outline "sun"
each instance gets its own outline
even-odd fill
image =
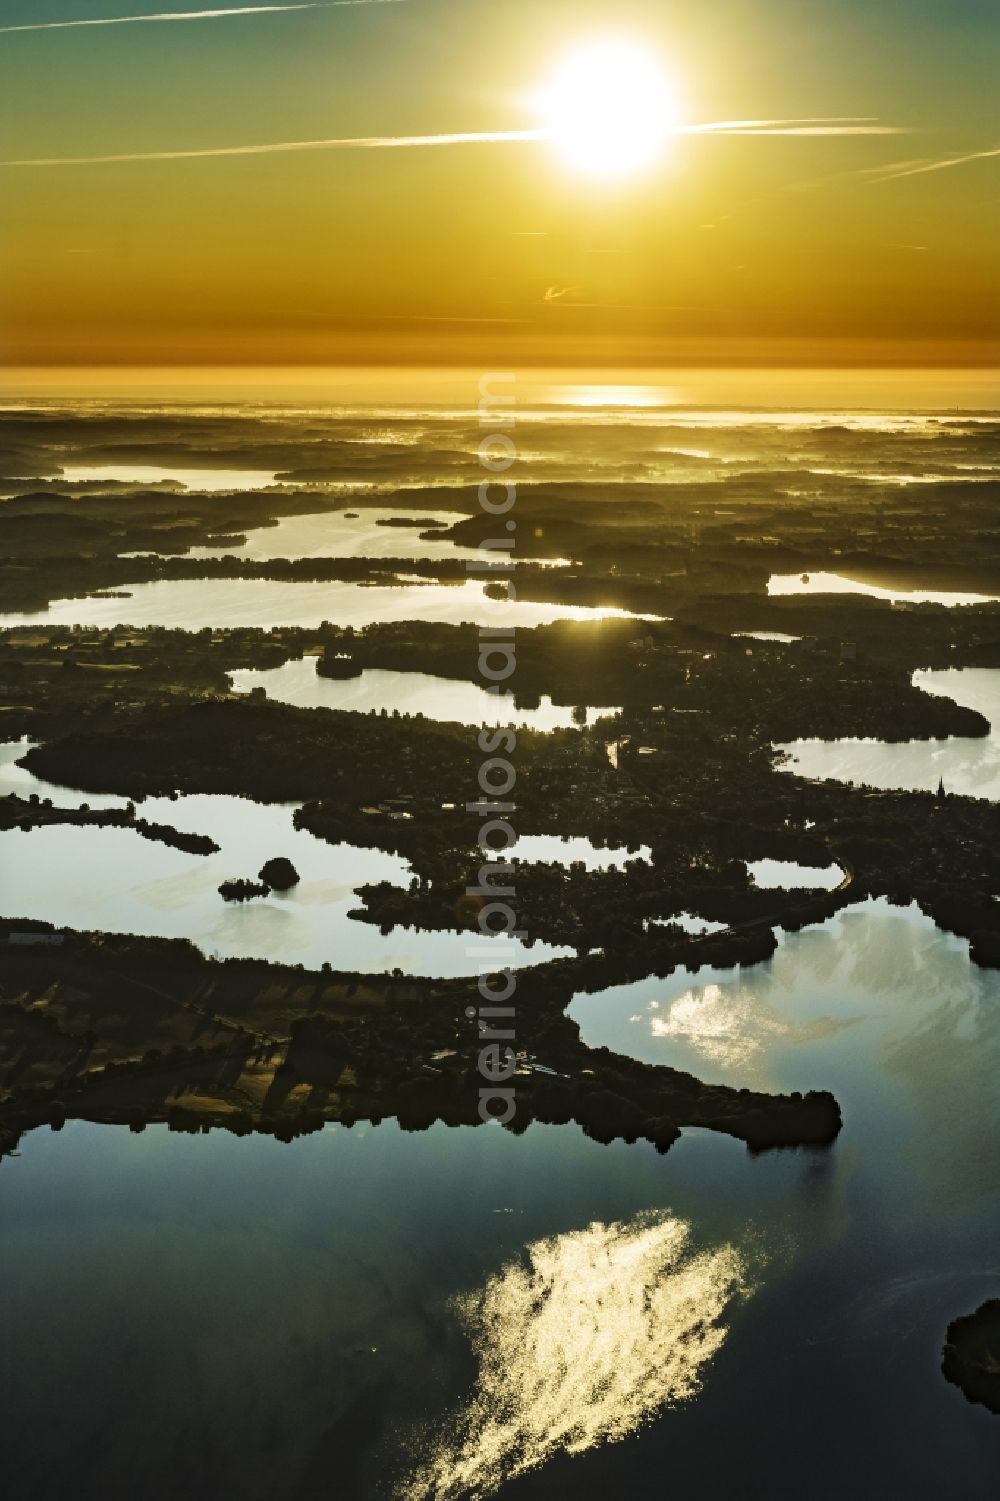
[[[630,176],[652,165],[660,155],[677,119],[671,90],[649,50],[632,41],[591,42],[564,58],[536,99],[544,131],[567,166],[587,175],[606,179]]]

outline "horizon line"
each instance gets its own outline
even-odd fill
[[[996,341],[985,336],[981,339],[908,340],[889,337],[844,340],[833,337],[760,339],[763,344],[804,343],[815,348],[833,348],[844,343],[878,345],[971,345],[991,350],[991,360],[921,362],[888,359],[875,365],[866,360],[821,361],[810,357],[794,358],[778,348],[772,357],[748,354],[744,359],[736,356],[710,361],[698,359],[689,350],[673,361],[636,355],[619,363],[590,359],[578,361],[518,353],[511,366],[531,370],[603,371],[607,370],[676,371],[688,369],[855,370],[862,374],[900,369],[994,371],[998,368]],[[286,360],[264,358],[250,361],[130,360],[97,362],[72,360],[60,362],[31,360],[0,364],[0,378],[32,373],[92,372],[96,373],[185,371],[200,373],[299,371],[478,370],[482,361],[360,358]],[[703,342],[726,345],[726,336]]]

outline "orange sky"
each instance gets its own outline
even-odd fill
[[[999,164],[991,80],[998,12],[982,0],[848,0],[834,9],[815,0],[681,0],[669,10],[651,0],[585,4],[529,0],[400,0],[394,3],[161,23],[43,29],[0,35],[0,107],[3,111],[0,336],[6,365],[493,363],[588,365],[984,365],[996,352]],[[746,119],[863,118],[897,134],[679,136],[637,176],[596,182],[570,171],[547,141],[489,141],[383,150],[332,148],[222,155],[241,147],[342,139],[530,130],[540,125],[533,95],[567,47],[601,36],[629,36],[668,77],[682,125]],[[114,16],[107,0],[10,0],[1,18],[7,26]],[[84,159],[111,154],[139,159],[94,164]],[[9,165],[71,158],[75,165]],[[192,0],[155,9],[196,10]]]

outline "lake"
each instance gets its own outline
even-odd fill
[[[274,485],[276,477],[274,471],[246,469],[230,469],[214,467],[169,466],[126,463],[122,464],[78,464],[61,466],[60,478],[70,485],[98,486],[105,482],[113,491],[125,486],[147,487],[164,485],[202,493],[220,493],[262,490]]]
[[[268,627],[284,625],[315,629],[325,621],[358,629],[379,622],[420,620],[492,626],[531,627],[561,620],[595,620],[607,618],[650,618],[619,609],[492,599],[484,593],[484,582],[470,579],[454,585],[409,583],[390,586],[337,581],[292,582],[266,579],[155,580],[125,586],[112,597],[56,599],[43,611],[0,613],[0,629],[31,624],[110,627],[119,624],[187,629]]]
[[[770,631],[748,631],[732,633],[737,639],[747,639],[786,644],[791,644],[802,639],[798,636],[785,633]]]
[[[1000,1462],[1000,1423],[943,1381],[939,1367],[945,1326],[998,1291],[1000,974],[969,966],[967,945],[910,910],[869,901],[782,940],[773,960],[751,968],[678,973],[575,997],[570,1011],[587,1041],[742,1087],[835,1091],[845,1126],[830,1150],[753,1155],[730,1137],[689,1129],[664,1157],[646,1143],[597,1145],[572,1125],[525,1130],[335,1126],[285,1145],[268,1136],[130,1131],[78,1122],[33,1132],[0,1168],[0,1436],[9,1501],[314,1501],[462,1501],[472,1496],[510,1501],[657,1501],[674,1490],[708,1501],[791,1495],[807,1501],[993,1501]],[[848,411],[840,377],[797,372],[636,373],[632,386],[527,376],[518,415],[519,451],[532,481],[598,490],[648,535],[648,499],[671,508],[670,486],[703,487],[706,525],[755,519],[746,501],[807,493],[821,507],[862,492],[880,505],[886,483],[951,483],[999,471],[994,399],[987,374],[870,372],[850,378]],[[87,406],[71,431],[61,401],[34,421],[8,492],[164,483],[205,491],[264,489],[280,476],[343,507],[255,529],[231,550],[249,560],[279,556],[464,557],[450,541],[344,514],[351,488],[381,491],[394,513],[454,521],[458,512],[411,512],[405,489],[466,485],[465,509],[479,477],[476,375],[417,397],[412,379],[347,402],[331,373],[311,375],[300,395],[275,371],[282,408],[141,406]],[[194,858],[125,830],[50,828],[0,837],[0,911],[76,926],[194,938],[205,951],[364,971],[463,976],[478,968],[474,936],[380,929],[349,917],[363,881],[410,882],[407,862],[368,847],[327,845],[292,827],[293,806],[194,795],[140,803],[139,816],[214,835],[220,854]],[[208,579],[131,585],[127,598],[56,600],[50,610],[0,616],[0,623],[223,627],[423,620],[519,627],[626,613],[486,598],[481,582],[380,585]],[[309,658],[232,679],[285,702],[430,714],[474,726],[502,714],[541,730],[567,724],[564,706],[513,711],[472,683],[371,669],[350,681],[318,679]],[[1000,796],[1000,750],[988,740],[790,747],[810,775],[831,775]],[[772,578],[770,593],[836,592],[963,605],[992,595],[888,588],[822,573]],[[619,868],[650,853],[527,834],[517,857]],[[215,888],[283,853],[299,868],[299,886],[244,905],[224,904]],[[43,784],[16,765],[25,745],[0,747],[0,790],[104,807],[126,800]],[[918,673],[919,685],[1000,714],[998,677]],[[830,887],[840,871],[771,860],[748,863],[759,887]],[[506,963],[531,965],[563,950],[510,944]],[[685,912],[670,920],[696,933],[722,926]],[[163,464],[106,464],[111,453]]]
[[[268,1137],[194,1136],[68,1124],[61,1134],[37,1130],[0,1170],[0,1251],[4,1260],[0,1430],[18,1501],[33,1494],[172,1501],[180,1494],[306,1501],[328,1485],[337,1496],[455,1501],[474,1494],[530,1501],[597,1501],[611,1494],[654,1499],[670,1484],[707,1500],[800,1493],[804,1473],[809,1501],[841,1501],[845,1495],[984,1501],[994,1493],[1000,1428],[940,1378],[943,1328],[995,1289],[1000,1161],[981,1124],[996,1110],[1000,1062],[1000,977],[970,969],[965,946],[907,912],[857,908],[821,928],[787,937],[771,965],[699,977],[698,988],[724,987],[744,1034],[726,1050],[650,1030],[696,982],[680,977],[573,1003],[585,1035],[719,1078],[834,1087],[845,1108],[845,1129],[831,1150],[751,1155],[734,1139],[688,1130],[664,1158],[646,1144],[598,1146],[575,1129],[532,1126],[519,1138],[496,1128],[333,1127],[285,1146]],[[832,1438],[815,1466],[817,1433],[830,1425]],[[60,1443],[46,1441],[57,1412]]]
[[[859,580],[832,572],[819,571],[807,574],[773,574],[769,579],[767,593],[772,596],[800,595],[856,594],[899,603],[933,603],[948,606],[963,606],[997,602],[1000,596],[963,591],[892,587]]]
[[[513,696],[493,694],[477,683],[417,672],[367,668],[358,677],[339,679],[323,677],[316,672],[317,657],[305,656],[271,669],[239,669],[230,674],[233,690],[246,694],[256,687],[263,688],[269,699],[299,707],[312,708],[320,707],[366,713],[386,711],[469,725],[515,725],[546,732],[578,724],[571,707],[557,706],[544,694],[536,709],[517,709]],[[616,715],[618,709],[610,707],[586,709],[586,724],[593,724],[598,718]]]
[[[747,863],[748,872],[757,887],[763,889],[819,889],[832,890],[841,883],[845,873],[838,866],[816,867],[805,866],[796,862],[764,859]]]
[[[149,797],[136,806],[139,818],[210,836],[221,846],[215,855],[197,856],[148,839],[128,828],[58,825],[0,833],[0,915],[49,920],[58,926],[189,939],[209,956],[261,958],[377,974],[398,967],[408,974],[445,977],[478,973],[482,965],[520,967],[573,953],[569,948],[465,932],[431,931],[394,927],[388,932],[349,915],[362,904],[354,892],[363,884],[385,882],[407,889],[412,873],[406,860],[373,848],[344,843],[332,845],[292,826],[296,804],[266,804],[224,795],[190,795],[174,799]],[[588,869],[621,868],[629,859],[649,859],[650,849],[598,848],[586,838],[522,835],[514,852],[520,861],[583,862]],[[49,797],[61,806],[124,807],[128,799],[56,787],[13,763],[28,749],[23,742],[0,747],[0,795]],[[222,880],[255,877],[266,860],[276,855],[290,857],[301,879],[291,890],[244,902],[225,902],[217,891]]]
[[[649,846],[642,845],[630,850],[625,848],[607,848],[596,846],[587,838],[579,836],[537,835],[521,835],[511,853],[511,857],[516,860],[555,863],[567,866],[576,863],[582,863],[588,871],[612,868],[621,869],[634,860],[649,862],[652,853]]]
[[[448,511],[415,509],[410,516],[414,526],[399,526],[400,508],[366,508],[359,513],[348,509],[283,517],[273,525],[249,530],[244,543],[227,546],[193,546],[186,555],[198,559],[215,559],[228,556],[251,561],[329,557],[397,558],[411,560],[480,560],[483,555],[479,548],[456,543],[445,536],[421,535],[469,519],[465,514]]]
[[[947,697],[986,716],[992,728],[987,737],[950,737],[945,740],[925,740],[888,743],[872,739],[800,740],[776,746],[791,758],[782,768],[805,776],[864,784],[882,789],[935,790],[942,779],[948,792],[996,800],[1000,798],[1000,670],[969,668],[917,671],[913,676],[914,685],[928,693]]]
[[[128,799],[115,794],[87,792],[42,781],[25,768],[15,764],[30,748],[31,742],[26,738],[16,742],[0,742],[0,798],[13,794],[22,798],[29,798],[33,795],[51,800],[56,807],[78,807],[84,800],[94,809],[126,807]]]

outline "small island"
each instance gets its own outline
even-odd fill
[[[285,857],[274,857],[266,862],[259,872],[256,880],[245,878],[228,879],[219,884],[219,894],[227,901],[247,901],[257,897],[266,897],[272,890],[285,891],[296,885],[300,878],[292,862]]]
[[[280,891],[288,890],[299,882],[300,877],[292,862],[285,857],[275,857],[268,860],[260,870],[258,879],[272,889]]]
[[[969,1402],[983,1405],[992,1413],[1000,1415],[1000,1299],[992,1299],[985,1302],[972,1314],[956,1319],[949,1325],[943,1350],[942,1373],[948,1381],[959,1387]]]
[[[268,895],[271,889],[267,883],[262,881],[257,882],[246,879],[231,879],[221,883],[218,889],[221,896],[227,901],[248,901],[255,897],[263,897]]]

